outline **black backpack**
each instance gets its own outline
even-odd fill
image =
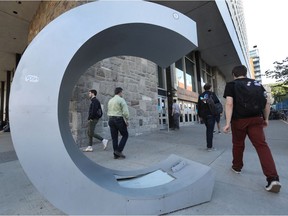
[[[213,94],[211,94],[207,100],[207,103],[210,111],[212,115],[218,115],[222,113],[223,111],[223,107],[221,103],[219,102],[220,103],[215,103],[213,96]]]
[[[100,102],[97,110],[96,113],[96,118],[99,119],[102,117],[103,113],[102,108]]]
[[[266,96],[266,92],[262,85],[258,81],[251,79],[246,78],[248,79],[234,80],[234,99],[236,104],[233,109],[237,112],[232,114],[238,117],[250,117],[262,115],[267,101]]]

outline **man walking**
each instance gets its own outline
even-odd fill
[[[206,135],[207,151],[211,151],[216,150],[213,146],[213,134],[215,123],[215,116],[209,108],[208,99],[211,98],[213,99],[214,103],[220,103],[219,99],[218,98],[213,91],[212,93],[211,91],[211,87],[212,87],[210,83],[206,83],[204,86],[204,91],[203,93],[199,95],[198,102],[198,113],[200,118],[204,123],[206,127]]]
[[[95,129],[96,125],[101,117],[102,116],[102,112],[101,105],[98,99],[96,98],[97,92],[95,89],[93,89],[89,91],[89,97],[91,101],[90,108],[89,106],[88,121],[88,128],[87,133],[89,140],[89,144],[87,148],[83,149],[84,152],[92,152],[93,150],[92,143],[93,145],[93,137],[101,141],[102,141],[104,151],[107,147],[108,141],[107,139],[104,139],[99,135],[95,133]]]
[[[235,80],[226,84],[224,94],[224,98],[226,98],[226,124],[223,128],[224,133],[229,133],[230,125],[231,122],[233,148],[232,149],[233,158],[232,165],[232,170],[236,173],[240,174],[243,167],[243,156],[245,145],[245,139],[247,135],[255,148],[259,158],[263,172],[268,183],[266,187],[267,191],[278,193],[280,190],[281,186],[275,164],[269,147],[265,140],[265,136],[263,128],[268,126],[268,120],[270,109],[270,103],[266,100],[267,95],[265,90],[260,83],[252,79],[247,78],[247,68],[243,65],[235,67],[232,71]]]
[[[176,99],[173,99],[172,111],[173,123],[173,128],[174,130],[178,129],[178,130],[180,129],[179,125],[179,121],[180,113],[181,113],[179,104],[177,104]]]
[[[113,145],[114,155],[114,159],[125,159],[125,155],[121,152],[123,151],[129,136],[127,128],[128,126],[129,112],[128,107],[124,99],[123,98],[123,90],[121,87],[117,87],[114,92],[115,96],[109,100],[108,105],[108,110],[109,122],[108,122],[110,129]],[[119,131],[122,136],[121,140],[120,141],[118,145],[118,135]]]
[[[221,134],[221,129],[220,122],[222,114],[223,113],[220,113],[216,115],[215,118],[216,123],[218,131],[218,134]],[[217,133],[215,129],[214,130],[214,134]]]

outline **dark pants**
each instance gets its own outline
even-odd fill
[[[220,118],[221,118],[220,114],[219,114],[215,116],[215,120],[218,124],[220,122]]]
[[[206,127],[206,138],[207,148],[212,148],[213,146],[213,134],[215,123],[215,117],[211,115],[207,115],[209,116],[206,116],[203,120]]]
[[[262,117],[252,117],[250,118],[240,119],[236,120],[232,120],[231,126],[232,130],[232,135],[233,149],[232,151],[233,155],[233,159],[232,164],[235,169],[242,169],[243,165],[243,155],[245,147],[245,140],[247,134],[251,142],[255,148],[258,155],[263,172],[267,179],[267,180],[271,179],[278,178],[277,170],[269,147],[265,140],[265,136],[263,126],[264,121]]]
[[[93,119],[95,120],[89,120],[88,123],[88,128],[87,133],[89,140],[89,146],[92,146],[93,138],[93,137],[101,141],[104,139],[99,135],[95,133],[95,129],[97,122],[98,124],[98,119]]]
[[[109,124],[111,134],[113,145],[113,150],[118,152],[122,152],[125,146],[128,139],[129,134],[128,133],[127,126],[123,118],[124,117],[110,117],[109,120],[108,124]],[[118,145],[118,135],[119,131],[122,136],[121,140],[120,141]]]
[[[180,114],[178,113],[174,113],[173,116],[173,128],[175,129],[179,129],[180,128],[179,125],[179,120]]]

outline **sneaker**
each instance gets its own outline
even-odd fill
[[[214,130],[213,133],[214,134],[217,132]]]
[[[268,185],[265,187],[266,191],[277,193],[280,191],[281,185],[279,181],[268,181]]]
[[[92,146],[89,146],[85,148],[84,147],[83,152],[93,152],[93,150]]]
[[[209,152],[214,151],[218,150],[217,149],[213,147],[211,148],[207,148],[208,153]]]
[[[218,134],[221,134],[221,131],[218,131]]]
[[[125,156],[124,155],[121,157],[116,154],[115,153],[114,151],[113,156],[114,154],[114,159],[120,159],[118,160],[125,159]],[[123,156],[124,156],[124,157],[123,158]]]
[[[118,156],[119,158],[123,158],[123,159],[127,157],[121,153],[123,152],[121,152],[115,151],[114,154],[114,156]]]
[[[240,169],[236,169],[232,167],[231,168],[231,169],[234,173],[239,174],[241,174],[241,170]]]
[[[107,139],[103,139],[102,142],[104,151],[107,147],[108,141]]]

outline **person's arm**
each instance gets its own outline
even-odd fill
[[[128,128],[129,124],[128,122],[129,118],[129,111],[128,106],[125,100],[123,98],[121,102],[122,110],[122,115],[127,126]]]
[[[270,109],[270,105],[269,98],[266,103],[265,107],[263,111],[264,118],[265,122],[264,123],[264,127],[267,127],[269,124],[269,119]]]
[[[214,103],[220,103],[220,101],[216,94],[213,92],[212,95],[213,93]]]
[[[202,108],[200,100],[201,100],[200,97],[200,96],[199,94],[198,101],[198,115],[200,119],[201,120],[202,120],[201,111]]]
[[[233,97],[227,96],[226,99],[225,109],[226,117],[226,123],[224,127],[223,126],[223,131],[224,133],[228,133],[230,129],[230,125],[232,117],[233,109]]]

